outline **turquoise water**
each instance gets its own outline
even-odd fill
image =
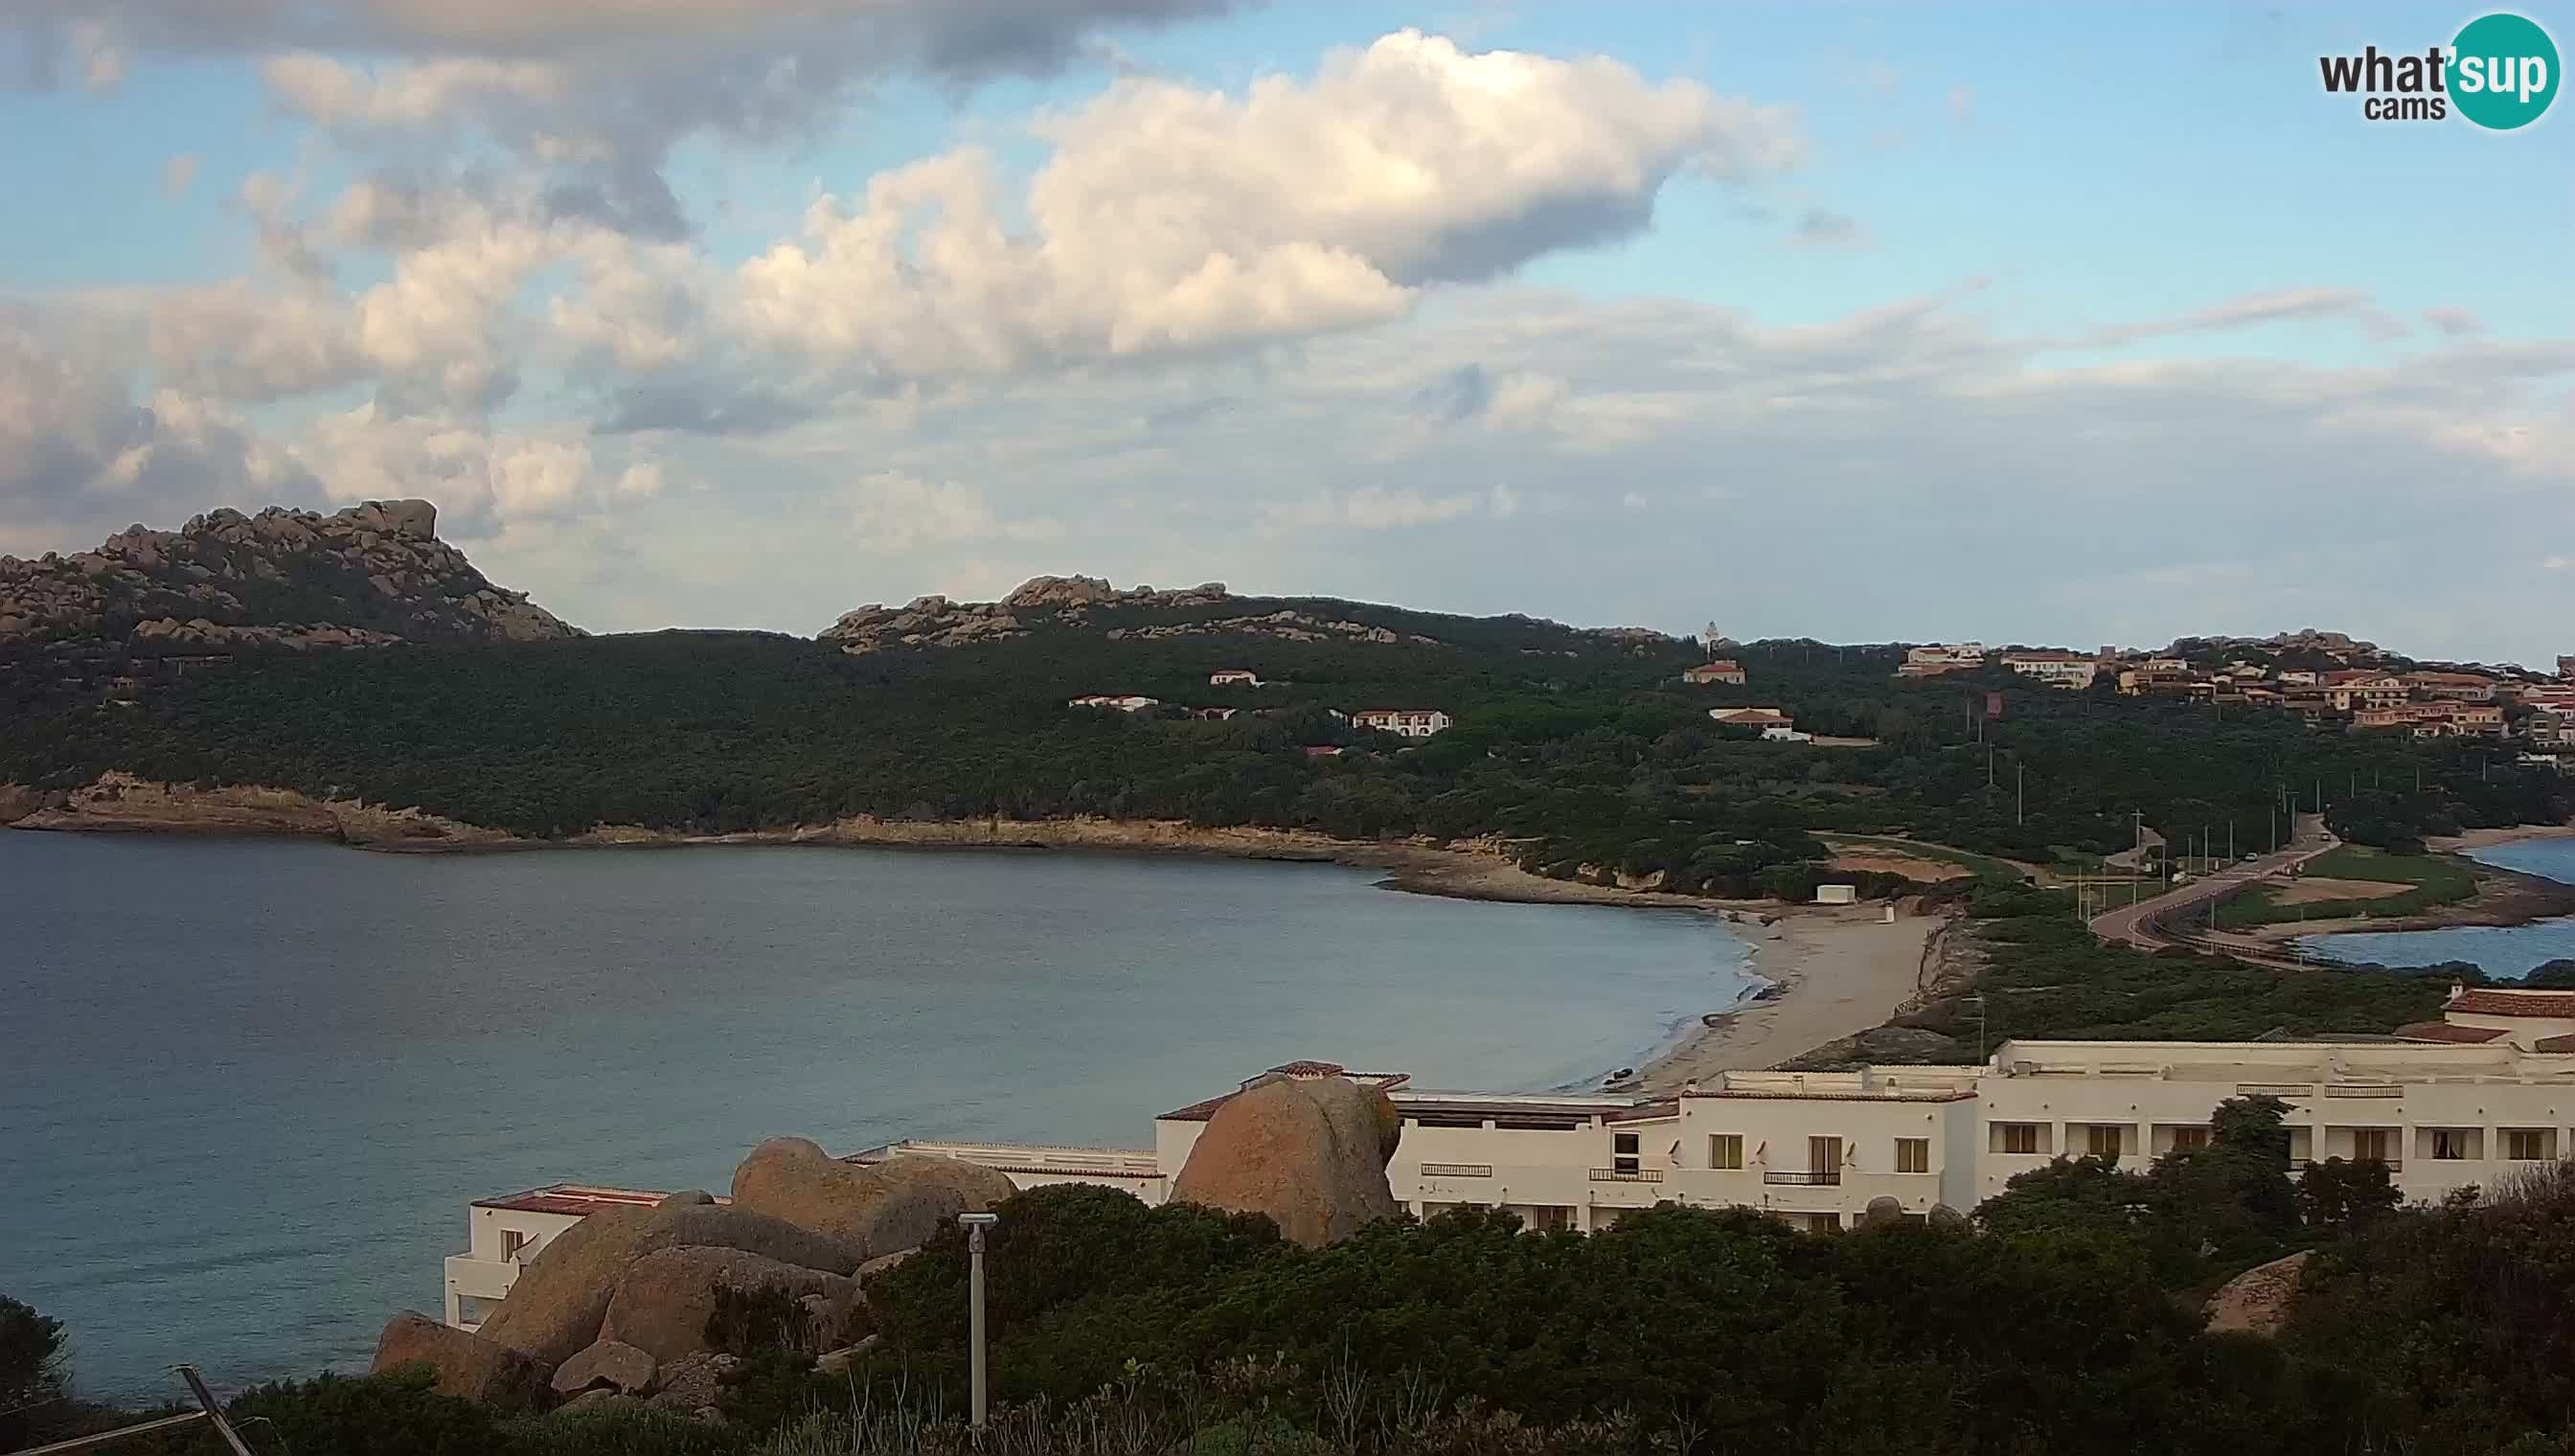
[[[2302,937],[2300,944],[2328,958],[2349,963],[2375,962],[2392,966],[2422,966],[2456,960],[2476,963],[2495,978],[2517,978],[2552,959],[2575,956],[2575,918],[2560,917],[2518,926],[2461,926],[2412,931],[2343,933]],[[2528,839],[2469,852],[2481,862],[2575,884],[2575,838]]]
[[[722,1189],[740,1155],[765,1135],[800,1132],[843,1150],[910,1135],[1150,1146],[1152,1116],[1300,1055],[1413,1074],[1424,1085],[1533,1088],[1592,1083],[1748,988],[1748,946],[1716,920],[1685,912],[1475,903],[1379,891],[1367,873],[1333,866],[1041,852],[738,848],[402,856],[295,841],[0,834],[0,1289],[66,1321],[83,1392],[139,1399],[169,1396],[168,1364],[193,1361],[221,1388],[363,1361],[394,1309],[438,1310],[441,1257],[462,1248],[467,1200],[563,1179]]]

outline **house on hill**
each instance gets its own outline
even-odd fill
[[[1747,674],[1735,660],[1713,660],[1707,663],[1689,668],[1681,676],[1683,683],[1693,685],[1709,685],[1714,684],[1741,686],[1747,682]]]
[[[1160,700],[1139,695],[1099,695],[1095,694],[1073,698],[1067,702],[1070,709],[1107,709],[1130,713],[1135,713],[1159,706]]]
[[[2055,687],[2079,690],[2089,688],[2100,670],[2096,659],[2069,652],[2044,650],[2007,652],[2001,657],[2002,664],[2017,674],[2035,679]]]
[[[1428,737],[1451,727],[1453,721],[1446,713],[1434,710],[1368,710],[1352,715],[1352,721],[1358,726],[1411,737]]]
[[[1811,741],[1813,734],[1797,731],[1793,718],[1773,707],[1756,707],[1740,709],[1716,709],[1708,711],[1710,719],[1721,727],[1756,728],[1766,741]]]
[[[1256,674],[1248,670],[1223,670],[1212,674],[1209,681],[1212,687],[1225,687],[1232,686],[1255,687],[1264,686]]]

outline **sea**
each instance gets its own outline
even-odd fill
[[[2475,963],[2495,978],[2516,979],[2554,958],[2575,957],[2575,917],[2552,917],[2517,926],[2458,926],[2409,931],[2336,933],[2301,937],[2299,943],[2315,954],[2344,963],[2422,966],[2460,960]],[[2479,862],[2575,884],[2575,839],[2561,837],[2516,841],[2468,851]]]
[[[803,1134],[844,1152],[911,1135],[1150,1147],[1153,1116],[1299,1056],[1410,1074],[1418,1086],[1541,1089],[1590,1085],[1668,1045],[1703,1011],[1729,1006],[1756,987],[1748,943],[1716,918],[1686,911],[1476,902],[1385,891],[1370,872],[1330,865],[1062,851],[716,847],[389,855],[305,840],[0,832],[0,1290],[65,1322],[78,1392],[138,1404],[176,1396],[171,1365],[196,1364],[219,1389],[361,1366],[396,1309],[440,1310],[442,1256],[463,1250],[468,1201],[559,1181],[723,1190],[740,1156],[767,1135]]]

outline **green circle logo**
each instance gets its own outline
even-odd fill
[[[2479,127],[2508,131],[2528,125],[2546,111],[2558,89],[2560,69],[2558,51],[2547,32],[2534,21],[2514,13],[2495,13],[2472,21],[2455,36],[2448,69],[2447,87],[2457,111]]]

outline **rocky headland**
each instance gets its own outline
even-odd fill
[[[424,500],[369,502],[329,515],[277,507],[251,515],[224,508],[194,518],[176,532],[133,526],[91,551],[26,560],[0,555],[0,649],[119,649],[141,656],[214,656],[261,649],[315,650],[409,642],[482,643],[548,641],[583,635],[527,599],[488,580],[454,547],[438,539],[436,508]]]

